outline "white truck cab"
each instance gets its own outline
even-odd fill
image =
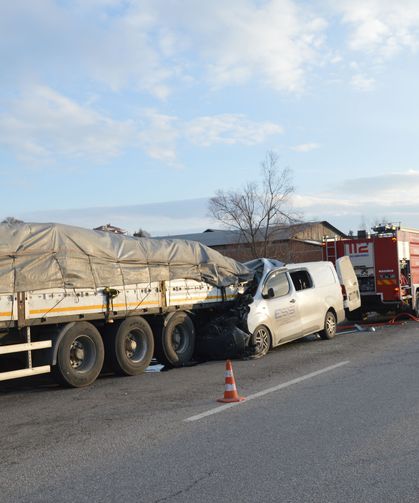
[[[247,320],[248,330],[253,336],[253,342],[257,356],[263,356],[273,347],[318,332],[323,339],[331,339],[336,335],[336,325],[345,319],[345,308],[351,311],[360,307],[360,296],[355,274],[350,262],[345,256],[337,261],[337,271],[331,262],[313,262],[283,265],[275,268],[270,260],[263,259],[259,264],[260,280],[251,304]]]

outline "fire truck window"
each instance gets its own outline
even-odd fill
[[[310,288],[314,285],[309,274],[307,271],[296,271],[290,273],[291,278],[295,287],[296,291],[298,291]]]

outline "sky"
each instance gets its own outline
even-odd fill
[[[306,220],[326,220],[345,232],[369,226],[378,221],[401,222],[403,226],[419,228],[419,2],[415,0],[228,0],[27,0],[0,3],[0,171],[2,179],[0,218],[11,216],[34,221],[56,221],[89,227],[110,223],[132,231],[142,227],[154,235],[188,233],[219,226],[208,217],[207,202],[219,189],[234,190],[261,177],[260,165],[269,150],[278,153],[281,167],[292,169],[295,190],[293,204]]]

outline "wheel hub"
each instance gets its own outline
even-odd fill
[[[184,347],[187,343],[182,327],[178,326],[174,329],[172,336],[172,342],[173,348],[176,352],[185,350],[184,349]]]
[[[256,354],[262,355],[266,354],[269,350],[269,336],[266,330],[262,328],[260,328],[255,334],[254,338],[254,342],[256,351]]]
[[[328,317],[327,322],[327,328],[330,333],[332,333],[334,331],[335,327],[335,323],[333,318],[332,317]]]
[[[135,329],[128,333],[125,338],[125,353],[128,359],[132,360],[134,362],[140,362],[144,356],[144,355],[147,350],[147,345],[144,343],[142,331]]]
[[[83,344],[79,341],[74,341],[71,347],[70,352],[70,361],[71,365],[73,368],[77,368],[81,366],[84,360],[85,356],[85,350]]]
[[[128,336],[126,340],[126,342],[125,347],[128,358],[132,358],[134,355],[138,347],[138,344],[136,340],[133,336]]]
[[[137,347],[137,343],[134,339],[130,339],[129,344],[129,348],[130,346],[131,351],[135,351]]]

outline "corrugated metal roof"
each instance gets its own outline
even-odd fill
[[[245,242],[240,231],[230,230],[220,230],[208,229],[201,233],[188,234],[156,237],[156,239],[162,239],[166,238],[177,239],[184,239],[193,241],[197,241],[211,247],[236,244]],[[322,224],[331,229],[331,231],[343,237],[345,236],[344,234],[326,221],[316,221],[314,222],[307,222],[279,227],[272,233],[271,240],[279,241],[291,239],[297,234],[306,228],[313,225]],[[261,231],[259,242],[264,240],[263,236]]]

